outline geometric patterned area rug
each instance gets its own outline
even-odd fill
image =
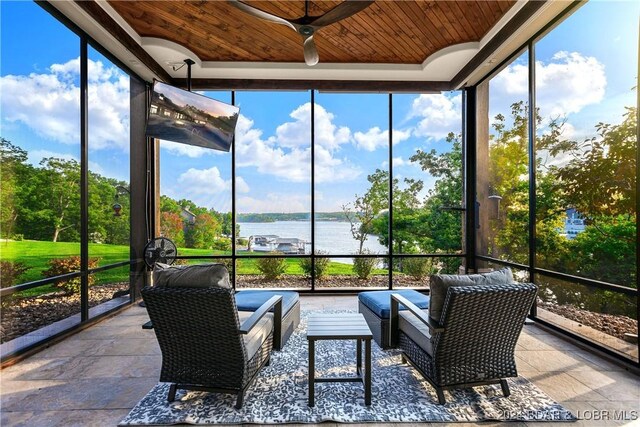
[[[339,422],[343,423],[442,422],[521,421],[575,421],[576,417],[523,377],[508,379],[511,394],[507,399],[503,396],[499,385],[444,391],[448,403],[439,406],[434,389],[409,364],[402,364],[398,350],[382,350],[372,340],[372,405],[368,408],[364,403],[364,392],[362,383],[316,383],[315,408],[308,407],[308,347],[306,337],[306,319],[311,312],[303,312],[301,323],[282,351],[272,353],[270,366],[265,367],[247,391],[242,409],[235,410],[235,395],[178,390],[175,402],[167,402],[168,383],[158,383],[133,409],[119,425],[154,425],[195,424],[199,425],[256,423],[263,424]],[[316,376],[351,376],[355,374],[355,341],[316,341]]]

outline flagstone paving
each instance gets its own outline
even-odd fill
[[[145,310],[137,305],[76,334],[0,372],[1,426],[115,426],[130,410],[158,382],[161,359],[160,352],[152,330],[141,330],[140,325],[149,320]],[[526,325],[517,346],[516,354],[519,373],[581,418],[574,426],[640,425],[640,377],[621,366],[558,336],[537,325]],[[306,310],[357,310],[357,296],[301,296],[301,309]],[[495,423],[501,426],[545,426],[547,423]],[[322,427],[334,427],[338,424],[322,423]],[[495,425],[482,422],[482,426]],[[454,424],[462,427],[468,424]]]

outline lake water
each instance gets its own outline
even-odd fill
[[[315,221],[315,247],[316,251],[325,251],[330,254],[349,255],[357,252],[359,244],[352,236],[350,228],[350,223],[346,222],[328,221]],[[270,234],[285,238],[298,238],[311,242],[311,223],[308,221],[275,221],[277,222],[259,223],[238,223],[240,227],[240,236],[247,238],[252,235],[266,235]],[[380,244],[376,236],[370,235],[363,246],[368,249],[373,253],[386,254],[388,249]]]

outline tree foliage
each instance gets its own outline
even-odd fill
[[[80,167],[77,161],[57,158],[45,158],[36,166],[29,164],[27,151],[0,137],[0,172],[2,179],[0,190],[0,233],[3,238],[22,236],[27,239],[46,241],[78,241],[80,237]],[[89,233],[94,241],[115,244],[129,244],[129,202],[128,197],[121,196],[118,201],[123,207],[120,217],[114,217],[112,206],[115,202],[116,187],[129,185],[125,182],[102,176],[90,171],[88,184],[89,188]]]
[[[356,195],[353,204],[346,204],[341,207],[349,223],[352,236],[358,243],[358,249],[357,254],[364,254],[364,244],[370,234],[374,233],[374,222],[377,216],[388,208],[388,188],[389,176],[388,172],[377,169],[375,173],[368,176],[368,180],[371,186],[363,196]]]
[[[536,206],[535,217],[537,266],[635,288],[636,221],[635,216],[636,190],[637,110],[628,107],[619,124],[597,123],[595,135],[580,142],[564,138],[566,121],[561,116],[546,120],[536,113]],[[449,134],[446,139],[451,149],[442,151],[418,149],[409,159],[437,181],[422,199],[423,180],[393,179],[393,245],[395,253],[422,253],[455,252],[461,249],[462,225],[460,213],[448,208],[461,206],[463,201],[462,162],[462,145],[460,135]],[[528,108],[524,102],[516,102],[511,106],[510,115],[496,115],[493,121],[489,144],[488,164],[478,165],[488,170],[487,192],[501,198],[497,217],[489,220],[488,255],[524,264],[529,264],[529,185]],[[365,196],[355,198],[363,225],[354,229],[354,239],[362,241],[362,231],[375,234],[383,245],[388,245],[388,172],[378,170],[369,177],[370,187]],[[586,229],[572,240],[563,233],[569,208],[576,209],[586,220]],[[591,297],[602,299],[601,291],[593,291]],[[399,263],[394,268],[406,268]]]

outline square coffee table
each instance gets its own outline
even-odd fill
[[[365,405],[371,405],[371,342],[373,335],[362,314],[352,314],[322,314],[309,316],[307,330],[307,337],[309,348],[309,402],[308,406],[313,407],[315,403],[315,382],[363,382],[364,386],[365,400]],[[352,377],[315,377],[315,342],[319,340],[349,340],[356,339],[356,361],[357,375]],[[365,364],[363,373],[362,360],[362,340],[365,345]]]

